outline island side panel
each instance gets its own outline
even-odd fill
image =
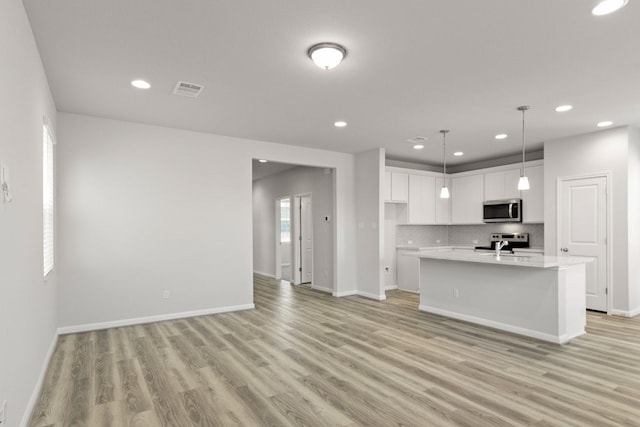
[[[421,257],[420,310],[481,324],[561,344],[560,321],[558,277],[559,272],[557,268],[538,268],[433,259]]]
[[[559,331],[561,343],[567,342],[572,339],[585,333],[586,319],[586,264],[579,264],[565,267],[560,267],[558,272],[559,282],[559,302],[558,306],[559,316]]]

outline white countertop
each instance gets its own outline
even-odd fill
[[[585,257],[564,257],[533,255],[520,255],[502,254],[499,261],[493,253],[484,253],[468,251],[444,250],[419,250],[413,255],[422,258],[479,263],[488,264],[498,264],[514,266],[540,268],[553,268],[579,264],[585,264],[594,260],[593,258]]]

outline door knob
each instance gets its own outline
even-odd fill
[[[560,249],[562,252],[566,252],[565,253],[569,251],[569,249],[567,248],[562,248]]]

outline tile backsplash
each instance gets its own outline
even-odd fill
[[[410,240],[416,245],[452,245],[467,246],[488,245],[491,233],[529,233],[530,243],[531,247],[544,247],[544,224],[497,223],[497,224],[462,225],[397,225],[396,230],[396,245],[406,245]],[[478,240],[477,244],[472,241]]]

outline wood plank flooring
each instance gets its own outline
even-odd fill
[[[30,426],[411,426],[640,426],[640,318],[630,319],[588,313],[588,334],[563,347],[417,311],[418,295],[396,291],[387,292],[388,300],[379,302],[357,297],[334,298],[323,293],[256,276],[254,290],[255,310],[201,317],[61,336],[51,361],[39,400],[30,420]]]

